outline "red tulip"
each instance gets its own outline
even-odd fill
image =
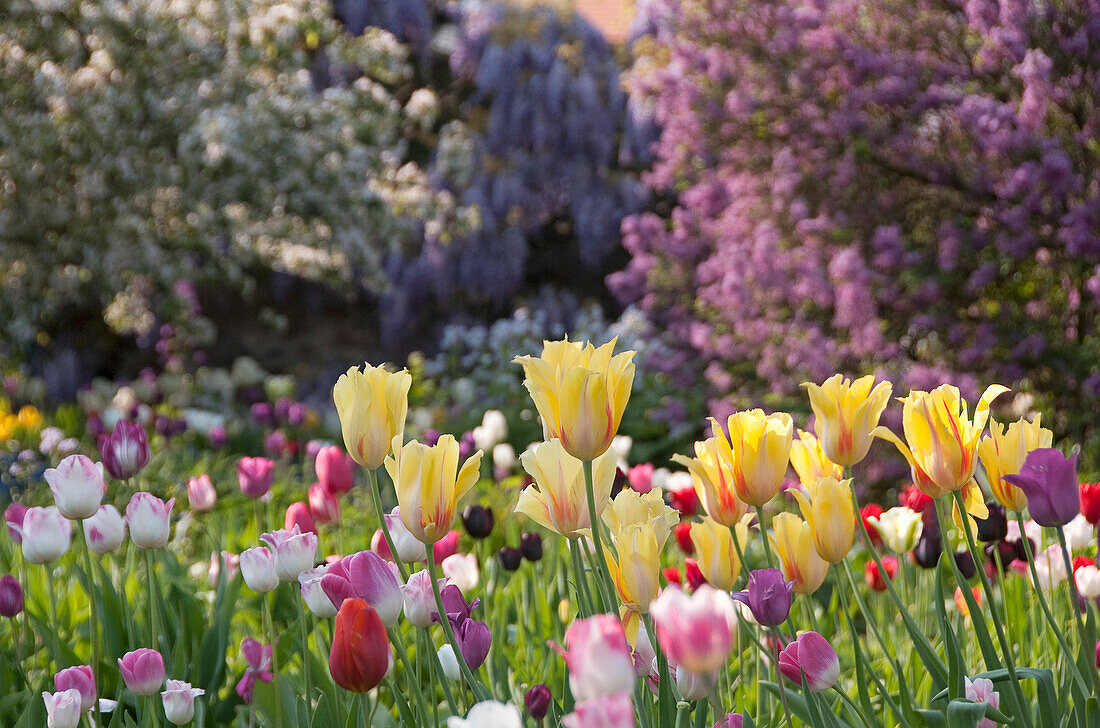
[[[345,689],[355,692],[367,692],[379,684],[388,671],[392,657],[386,629],[377,612],[364,599],[350,598],[344,600],[336,617],[335,626],[329,661],[330,672],[335,682]]]
[[[877,565],[874,561],[868,561],[865,567],[865,578],[866,582],[871,590],[879,592],[886,591],[887,585]],[[881,559],[886,572],[886,576],[892,581],[900,564],[895,556],[886,555]]]
[[[1089,523],[1096,525],[1100,522],[1100,482],[1096,483],[1080,483],[1080,489],[1081,503],[1082,507],[1081,511],[1085,516]]]
[[[696,589],[700,586],[707,583],[706,579],[703,575],[696,560],[692,558],[685,559],[684,579],[692,590]]]
[[[882,541],[881,535],[876,527],[868,522],[869,517],[878,518],[882,516],[883,510],[881,506],[872,503],[862,507],[860,511],[860,517],[863,529],[866,531],[873,545],[880,545]]]
[[[691,539],[691,522],[684,521],[675,526],[673,532],[676,540],[681,550],[687,556],[692,556],[694,553],[694,545]]]

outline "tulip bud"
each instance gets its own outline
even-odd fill
[[[330,493],[339,494],[350,492],[354,486],[354,477],[352,467],[353,460],[338,447],[333,445],[321,448],[317,453],[314,464],[315,470],[318,480]]]
[[[315,483],[308,489],[308,500],[311,514],[317,523],[338,523],[340,519],[340,507],[339,502],[334,494],[328,490],[320,483]]]
[[[316,533],[317,531],[315,522],[308,505],[304,502],[295,502],[288,507],[284,519],[284,528],[289,531],[298,528],[302,533],[309,532]]]
[[[55,690],[59,692],[73,689],[77,690],[80,696],[80,710],[82,714],[91,710],[96,702],[97,692],[95,680],[91,667],[87,666],[77,666],[61,670],[54,677]]]
[[[206,693],[203,689],[192,688],[190,683],[177,680],[168,680],[166,684],[166,690],[161,692],[162,702],[167,720],[175,725],[184,725],[190,722],[194,716],[194,699]]]
[[[238,479],[242,493],[253,499],[259,498],[267,494],[271,487],[275,463],[270,459],[262,457],[242,457],[238,462],[237,467]]]
[[[126,480],[134,476],[148,463],[151,454],[144,428],[140,423],[120,420],[115,426],[111,435],[103,437],[100,442],[100,453],[103,464],[109,474],[117,480]]]
[[[524,702],[528,712],[535,721],[541,721],[546,715],[550,704],[552,700],[552,695],[548,687],[544,684],[540,683],[529,689],[525,694]]]
[[[522,563],[522,554],[520,550],[511,546],[505,545],[497,552],[498,559],[503,568],[508,571],[516,571]]]
[[[14,526],[21,537],[24,558],[30,563],[42,564],[54,561],[66,552],[71,542],[71,523],[60,512],[56,506],[34,507],[27,510],[24,516],[22,526]]]
[[[311,532],[302,533],[298,528],[289,531],[279,530],[261,535],[261,540],[268,545],[274,555],[274,564],[276,573],[281,581],[296,581],[299,574],[314,567],[316,560],[317,536]]]
[[[366,692],[377,686],[388,671],[392,655],[385,626],[375,609],[362,599],[352,598],[344,601],[337,613],[329,661],[329,668],[334,681],[344,689],[355,692]]]
[[[134,546],[141,548],[162,548],[167,545],[170,533],[170,514],[175,502],[173,497],[167,503],[147,492],[139,492],[134,494],[126,508],[126,520]]]
[[[925,530],[912,551],[912,556],[915,563],[921,567],[928,569],[935,568],[938,562],[943,549],[940,537],[931,531]]]
[[[882,537],[879,531],[874,525],[874,521],[883,515],[883,508],[877,504],[872,503],[863,506],[860,510],[861,527],[867,532],[873,546],[879,546],[882,542]]]
[[[217,500],[217,494],[209,475],[204,473],[196,477],[190,478],[188,482],[188,498],[191,509],[198,511],[208,511],[213,508]]]
[[[477,587],[479,580],[478,558],[472,554],[453,554],[445,559],[441,565],[444,576],[452,583],[456,585],[465,594],[470,592]]]
[[[520,550],[524,558],[531,562],[537,562],[542,558],[543,552],[542,536],[536,532],[526,532],[521,534],[520,539]]]
[[[685,472],[677,472],[671,474],[668,479],[668,489],[671,506],[679,512],[682,517],[691,518],[697,513],[700,504],[698,495],[691,475]]]
[[[24,598],[22,588],[16,579],[10,575],[5,575],[0,580],[0,617],[12,618],[18,615],[22,611],[24,604]]]
[[[50,488],[59,511],[67,518],[76,520],[90,517],[96,512],[106,491],[102,468],[85,455],[69,455],[57,467],[45,470],[43,474]]]
[[[457,681],[461,679],[461,670],[456,657],[452,646],[448,643],[439,648],[437,652],[437,656],[444,674],[448,678],[453,681]]]
[[[42,692],[47,714],[47,722],[48,728],[78,728],[81,716],[81,696],[78,690],[73,689],[52,693]]]
[[[275,568],[275,562],[273,554],[265,547],[256,547],[245,550],[240,556],[240,570],[247,585],[254,591],[258,593],[266,593],[275,589],[278,585],[280,580]]]
[[[714,724],[712,728],[743,728],[743,716],[737,713],[732,712],[727,714],[719,721]]]
[[[471,504],[466,507],[461,516],[463,524],[468,534],[475,539],[482,539],[488,537],[493,530],[494,520],[492,510],[479,504]]]
[[[689,588],[693,591],[709,583],[702,572],[699,564],[697,560],[692,558],[685,559],[684,578]]]
[[[408,396],[412,378],[406,369],[392,374],[380,366],[365,365],[363,370],[353,366],[340,376],[332,391],[340,422],[345,445],[350,456],[367,470],[377,470],[390,450],[393,437],[403,432],[407,414]]]
[[[400,587],[403,600],[403,608],[406,619],[415,626],[425,628],[430,626],[436,609],[430,576],[428,570],[422,570],[410,575],[406,583]]]
[[[126,530],[126,524],[122,516],[113,505],[102,505],[94,515],[83,521],[85,539],[89,549],[94,553],[102,555],[113,551],[119,548],[123,542]]]
[[[165,679],[165,671],[163,658],[158,651],[146,648],[141,648],[125,654],[118,662],[126,686],[134,694],[140,696],[154,695],[159,691]]]
[[[1095,483],[1081,483],[1079,487],[1081,503],[1082,507],[1081,511],[1090,524],[1097,525],[1100,521],[1100,482]]]
[[[972,555],[967,551],[963,551],[954,553],[954,559],[959,570],[966,579],[972,579],[977,573],[977,567]]]
[[[780,653],[778,662],[780,670],[787,678],[801,684],[803,674],[810,690],[817,692],[827,690],[837,683],[840,673],[840,668],[838,656],[827,640],[816,632],[810,631],[802,634]]]
[[[685,521],[676,525],[673,530],[673,534],[678,545],[681,550],[686,556],[694,556],[695,550],[691,535],[692,523]]]
[[[562,728],[635,728],[635,719],[633,705],[629,691],[624,691],[619,693],[600,697],[590,700],[579,702],[574,706],[574,712],[562,717]]]

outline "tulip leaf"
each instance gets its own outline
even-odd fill
[[[810,709],[806,697],[801,694],[791,691],[785,691],[785,695],[790,711],[807,725],[818,726],[822,724],[813,722]],[[779,687],[776,683],[769,681],[761,680],[760,685],[775,696],[779,696]],[[841,728],[853,728],[850,724],[838,718],[837,720]],[[749,725],[747,720],[745,720],[745,726]]]
[[[979,722],[985,717],[987,705],[983,703],[977,703],[966,700],[953,700],[948,704],[947,715],[947,722],[948,728],[976,728]]]
[[[948,556],[945,552],[941,556],[939,566],[936,570],[936,586],[934,599],[942,630],[949,670],[947,691],[951,700],[965,695],[964,680],[966,674],[964,658],[960,649],[953,629],[947,616],[943,598],[944,591],[943,576],[944,572],[947,568],[946,563]]]
[[[947,723],[946,714],[941,711],[920,709],[917,712],[924,721],[925,728],[947,728]]]

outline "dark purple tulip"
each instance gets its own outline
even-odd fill
[[[967,551],[963,551],[954,553],[954,559],[957,567],[965,579],[972,579],[977,573],[977,568],[974,560],[971,554]]]
[[[100,439],[100,452],[103,465],[112,477],[119,480],[129,479],[139,472],[148,462],[151,455],[144,428],[140,423],[122,420],[116,424],[112,433]]]
[[[529,713],[534,720],[539,721],[546,716],[552,697],[550,690],[545,684],[540,683],[534,686],[527,691],[524,698],[525,705]],[[1100,643],[1098,643],[1098,654],[1100,654]]]
[[[543,552],[542,536],[536,532],[524,532],[520,538],[520,550],[524,558],[532,562],[537,562],[542,558]]]
[[[1028,508],[1032,519],[1041,526],[1060,527],[1070,522],[1081,510],[1080,490],[1076,472],[1076,454],[1067,458],[1055,448],[1040,448],[1029,453],[1019,474],[1004,476],[1004,480],[1020,488],[1028,498]]]
[[[494,517],[491,508],[487,508],[479,504],[471,504],[464,509],[461,516],[464,527],[470,536],[476,539],[484,539],[490,535],[494,526]]]
[[[927,569],[935,568],[943,551],[941,539],[938,535],[925,531],[917,543],[912,552],[913,559],[916,564],[921,567]]]
[[[6,575],[0,579],[0,616],[9,618],[13,618],[22,611],[24,604],[24,599],[23,592],[19,583],[12,575]]]
[[[91,439],[98,442],[101,436],[105,434],[105,426],[101,416],[94,412],[89,414],[86,420],[86,431]]]
[[[468,618],[457,624],[453,624],[456,639],[463,657],[472,670],[478,669],[486,659],[492,642],[492,636],[489,627],[483,622]]]
[[[497,555],[499,561],[505,570],[514,571],[518,569],[522,562],[523,555],[521,551],[515,547],[506,545],[499,550]]]
[[[1004,509],[999,503],[986,503],[989,514],[986,519],[975,519],[977,526],[977,539],[984,542],[993,542],[1003,540],[1007,534],[1007,521]]]
[[[793,581],[785,581],[779,569],[756,569],[750,573],[746,590],[734,593],[732,597],[748,606],[757,622],[762,625],[773,627],[780,625],[786,620],[792,603]]]

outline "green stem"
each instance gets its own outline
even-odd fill
[[[61,629],[57,614],[57,592],[55,588],[52,566],[45,563],[44,568],[46,572],[51,614],[52,637],[53,647],[53,656],[55,663],[59,667],[63,667],[60,657],[60,635]]]
[[[389,631],[390,641],[394,648],[400,662],[404,665],[406,680],[411,687],[417,701],[417,713],[421,716],[421,720],[426,720],[427,712],[427,705],[419,684],[416,680],[409,657],[402,640],[402,636],[396,627],[391,627]]]
[[[1073,568],[1063,530],[1059,527],[1054,527],[1056,532],[1067,577],[1067,594],[1070,610],[1074,614],[1078,633],[1079,641],[1083,649],[1087,642],[1086,631],[1078,605],[1082,602],[1077,589]],[[1094,694],[1100,694],[1100,683],[1098,683],[1097,671],[1093,669],[1089,671],[1094,687]]]
[[[778,629],[774,629],[775,641],[772,657],[773,665],[779,692],[780,699],[788,728],[793,728],[792,720],[786,696],[784,682],[784,678],[780,671],[779,666],[780,643],[782,635]]]
[[[272,683],[275,699],[275,715],[277,728],[282,728],[282,716],[281,693],[279,687],[279,668],[277,652],[277,635],[274,628],[272,612],[267,594],[261,594],[262,612],[264,624],[264,631],[271,641],[272,651]]]
[[[311,674],[309,642],[309,633],[311,630],[307,627],[308,613],[301,595],[295,595],[299,598],[294,599],[298,604],[300,619],[300,626],[302,645],[302,659],[303,673],[305,684],[305,694],[307,710],[312,714],[312,696],[313,692]]]
[[[95,591],[95,580],[84,521],[80,520],[81,532],[84,540],[83,557],[87,581],[87,593],[90,605],[90,622],[89,626],[91,646],[91,668],[96,685],[101,684],[96,678],[99,662],[99,633],[98,600]]]
[[[675,727],[678,728],[688,728],[688,724],[691,707],[690,702],[682,701],[677,704],[676,720]]]
[[[432,543],[425,546],[430,578],[436,605],[438,617],[448,642],[451,646],[462,673],[478,701],[488,700],[492,698],[487,689],[475,675],[465,660],[451,626],[444,607],[438,582],[438,570],[435,562]]]
[[[657,640],[651,617],[647,613],[640,616],[657,657],[659,677],[658,694],[658,726],[666,726],[672,722],[674,709],[676,705],[676,699],[673,680],[670,673],[667,659]]]
[[[763,506],[756,506],[755,509],[757,513],[759,528],[767,565],[770,568],[774,568],[775,563],[769,541],[766,518]]]
[[[745,561],[743,549],[736,526],[730,526],[729,529],[732,539],[735,551],[738,557],[739,563],[739,573],[736,581],[740,581],[742,577],[748,573],[748,565]]]
[[[376,470],[368,470],[369,487],[374,507],[383,535],[391,554],[393,560],[397,565],[403,581],[407,581],[408,573],[398,553],[386,522],[385,515],[381,501],[380,488]],[[429,556],[429,562],[433,560]]]
[[[591,616],[594,612],[590,596],[587,589],[587,580],[582,560],[575,539],[568,539],[568,546],[574,575],[578,604],[578,612],[583,616]]]
[[[609,600],[604,603],[603,607],[606,611],[613,609],[615,604],[617,591],[611,578],[605,557],[599,520],[596,510],[593,479],[593,461],[583,461],[582,466],[585,482],[587,503],[590,520],[593,543],[595,552],[593,556],[597,566],[598,577],[602,582],[606,594]]]
[[[149,596],[149,644],[152,649],[160,650],[158,642],[159,634],[157,614],[155,569],[151,549],[143,549],[143,553],[146,575],[146,586]]]
[[[370,725],[369,720],[370,711],[369,690],[359,693],[360,720],[362,728],[366,728]]]

